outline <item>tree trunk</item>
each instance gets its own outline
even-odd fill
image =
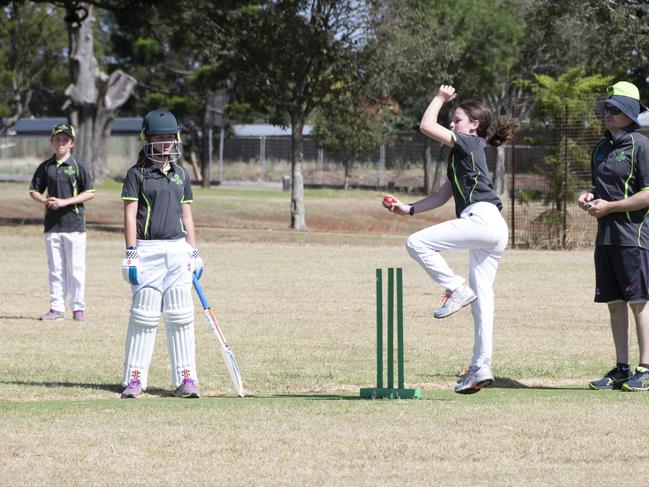
[[[447,147],[443,144],[439,144],[437,158],[433,162],[433,177],[432,181],[431,192],[435,192],[441,187],[444,182],[446,178],[447,170]]]
[[[11,81],[12,81],[13,94],[12,99],[14,109],[12,114],[7,117],[1,118],[0,116],[0,135],[6,134],[8,130],[18,123],[19,119],[27,112],[34,91],[30,88],[24,91],[24,98],[22,93],[23,87],[18,85],[17,81],[14,77]]]
[[[207,101],[204,105],[204,111],[201,132],[201,159],[200,163],[202,176],[202,188],[208,188],[211,186],[210,168],[210,160],[211,156],[210,151],[211,135],[212,137],[211,125],[212,121],[210,109],[210,105]]]
[[[424,151],[424,193],[429,195],[432,191],[433,181],[433,176],[432,172],[433,168],[432,144],[430,139],[426,138],[425,142]]]
[[[350,186],[351,172],[352,161],[348,160],[344,160],[344,190],[348,190]]]
[[[504,145],[497,146],[497,156],[493,179],[494,189],[497,195],[501,196],[505,193],[506,187],[505,179],[506,159],[506,151]]]
[[[297,230],[305,230],[304,186],[302,170],[303,158],[303,133],[304,119],[298,115],[292,114],[291,153],[292,177],[291,182],[292,186],[291,205],[291,228]]]
[[[199,166],[198,159],[199,159],[195,150],[191,149],[188,151],[189,155],[189,160],[192,170],[195,179],[202,184],[203,178],[204,180],[201,170]]]
[[[108,174],[107,155],[107,140],[110,135],[115,110],[124,104],[131,94],[137,82],[134,78],[117,69],[109,77],[99,69],[94,53],[93,24],[95,20],[92,5],[82,2],[69,7],[68,13],[71,19],[68,28],[70,44],[70,78],[72,83],[67,87],[65,93],[68,98],[64,106],[67,110],[70,121],[76,128],[75,153],[79,158],[86,162],[94,179],[100,180]]]

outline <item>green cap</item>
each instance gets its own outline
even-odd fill
[[[633,83],[622,81],[608,87],[607,88],[608,97],[616,95],[629,97],[634,99],[639,100],[639,90]]]
[[[73,126],[67,123],[61,123],[63,124],[58,124],[54,126],[51,132],[51,137],[52,137],[57,134],[61,133],[65,133],[71,137],[72,139],[76,139],[76,134]]]

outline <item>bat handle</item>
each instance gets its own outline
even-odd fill
[[[202,289],[198,280],[197,275],[192,272],[193,285],[195,290],[204,309],[209,309],[210,307],[206,297]]]

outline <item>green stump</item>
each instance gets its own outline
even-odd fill
[[[376,269],[376,333],[377,351],[376,356],[377,360],[376,387],[360,389],[360,398],[408,399],[421,397],[423,392],[418,388],[404,388],[404,354],[403,331],[403,276],[401,268],[396,268],[397,351],[397,387],[394,387],[394,358],[393,354],[394,348],[394,288],[395,268],[388,268],[387,297],[387,331],[386,335],[387,387],[383,387],[383,288],[382,269]]]

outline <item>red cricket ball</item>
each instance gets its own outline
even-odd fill
[[[391,195],[385,195],[383,199],[383,202],[388,206],[392,206],[396,204],[397,204],[398,200],[393,196]]]

